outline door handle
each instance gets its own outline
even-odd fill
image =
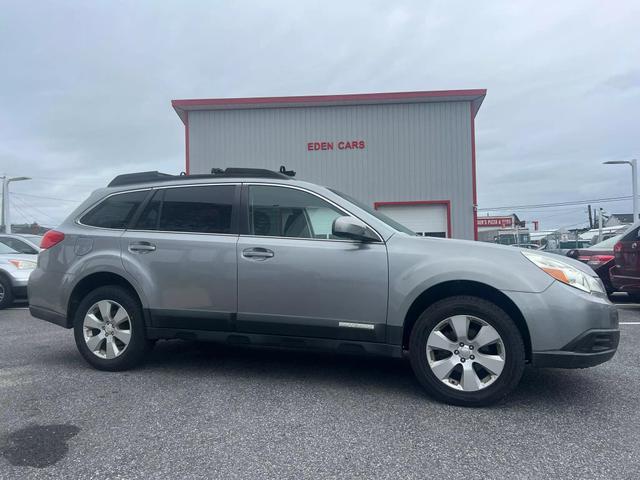
[[[156,246],[149,242],[142,241],[142,242],[129,243],[128,250],[132,253],[148,253],[152,252],[156,250]]]
[[[242,257],[250,259],[263,260],[274,257],[274,251],[265,248],[257,247],[255,248],[247,248],[242,251]]]

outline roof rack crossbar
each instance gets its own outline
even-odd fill
[[[257,178],[271,178],[288,180],[295,175],[295,171],[287,170],[283,165],[278,172],[266,169],[250,168],[227,168],[224,170],[217,168],[211,169],[211,174],[179,175],[173,175],[155,171],[138,172],[134,173],[118,175],[107,186],[112,187],[143,183],[153,183],[158,182],[187,180],[213,178],[230,178],[234,177]]]

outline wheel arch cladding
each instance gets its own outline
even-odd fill
[[[69,299],[67,313],[68,318],[73,319],[75,316],[77,308],[84,297],[90,292],[100,287],[112,285],[116,285],[126,289],[130,292],[142,308],[142,303],[139,294],[133,285],[125,278],[117,274],[109,272],[101,272],[91,274],[85,277],[76,284],[73,289]]]
[[[411,305],[407,312],[404,322],[402,344],[403,349],[408,349],[411,332],[415,323],[422,313],[432,304],[443,299],[455,296],[464,295],[477,297],[492,302],[503,310],[514,322],[522,336],[527,361],[531,361],[531,341],[529,331],[523,315],[515,303],[498,289],[482,283],[473,281],[457,280],[445,282],[432,286],[420,294]]]

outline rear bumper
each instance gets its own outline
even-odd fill
[[[532,357],[532,365],[536,367],[545,368],[562,368],[567,369],[591,367],[605,362],[611,359],[615,354],[618,346],[620,333],[619,329],[593,329],[585,332],[580,335],[559,350],[533,352]]]
[[[640,293],[640,277],[629,275],[625,275],[617,266],[613,266],[609,271],[611,282],[614,288],[619,291],[623,292],[636,293]]]

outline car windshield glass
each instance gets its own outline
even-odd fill
[[[348,195],[333,189],[329,189],[334,193],[345,199],[370,214],[390,227],[395,230],[410,235],[415,236],[416,234],[411,230],[387,216]]]
[[[615,236],[589,247],[589,249],[598,250],[603,250],[612,249],[622,236],[622,234]]]
[[[3,243],[0,243],[0,254],[13,254],[18,253],[13,249]]]

